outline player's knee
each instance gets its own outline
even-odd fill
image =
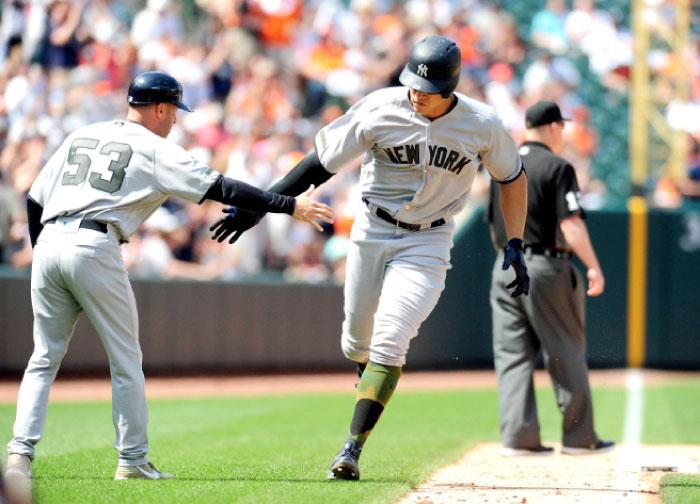
[[[389,366],[402,366],[405,364],[410,340],[407,337],[392,333],[392,337],[376,335],[372,343],[370,351],[370,359],[374,362]]]
[[[346,337],[342,337],[341,347],[344,354],[348,359],[358,362],[366,362],[369,357],[369,349],[365,346],[358,345],[357,343]]]
[[[370,353],[370,361],[386,366],[397,367],[403,367],[406,362],[406,352],[387,352],[382,349],[375,349],[374,345]]]
[[[30,359],[26,371],[27,373],[48,374],[56,374],[58,371],[63,359],[65,352],[42,352],[38,354],[35,352]]]

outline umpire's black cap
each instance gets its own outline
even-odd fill
[[[148,71],[140,74],[130,83],[127,102],[132,105],[140,105],[162,103],[170,103],[187,112],[192,112],[191,108],[182,102],[183,91],[182,86],[175,78],[163,72],[155,71]]]
[[[556,122],[567,121],[571,119],[563,118],[559,107],[556,103],[549,101],[539,101],[526,110],[526,128],[532,128]]]

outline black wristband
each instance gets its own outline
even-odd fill
[[[508,246],[511,246],[515,248],[523,249],[523,240],[519,238],[513,238],[508,241]]]

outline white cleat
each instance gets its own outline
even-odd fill
[[[32,460],[28,455],[11,453],[8,457],[5,469],[5,476],[15,474],[28,479],[32,478],[31,468]]]
[[[145,464],[137,466],[118,466],[114,480],[141,479],[157,480],[166,479],[172,479],[175,477],[171,474],[161,472],[150,462],[145,463]]]
[[[30,457],[26,455],[16,454],[10,454],[7,461],[4,476],[4,489],[6,500],[8,504],[32,504],[31,465],[32,462]],[[0,495],[0,501],[4,502],[1,497]]]

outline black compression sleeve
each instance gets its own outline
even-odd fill
[[[316,187],[328,180],[334,174],[327,171],[322,165],[316,152],[314,151],[301,160],[297,165],[280,180],[267,190],[279,194],[294,196],[298,196],[308,189],[312,184]]]
[[[293,214],[295,209],[296,203],[294,197],[267,192],[241,181],[222,176],[219,176],[201,200],[209,199],[244,209],[263,212],[282,213]]]
[[[28,224],[31,246],[34,247],[40,234],[43,229],[43,225],[41,224],[41,220],[43,212],[43,207],[29,197],[27,199],[27,208]]]

